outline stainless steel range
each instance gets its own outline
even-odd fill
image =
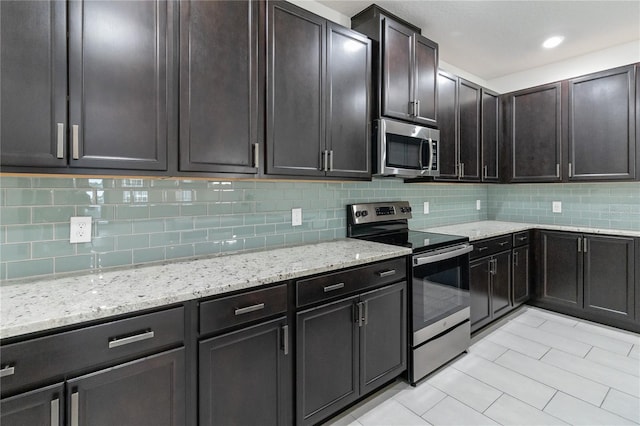
[[[362,239],[411,248],[413,252],[408,263],[409,291],[409,347],[408,378],[412,385],[456,356],[468,349],[470,343],[469,302],[469,254],[473,249],[467,237],[416,231],[408,229],[408,219],[412,218],[410,203],[402,201],[355,204],[347,205],[347,237]]]

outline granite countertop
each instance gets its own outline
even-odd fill
[[[523,223],[496,221],[479,221],[466,223],[425,229],[425,231],[431,232],[460,235],[469,237],[470,241],[478,240],[531,229],[539,229],[563,231],[620,236],[640,237],[640,231],[593,228],[578,226],[553,225],[541,224]]]
[[[7,338],[156,307],[258,286],[406,255],[411,253],[411,249],[347,238],[334,241],[291,247],[221,256],[104,272],[98,272],[74,276],[8,284],[0,287],[0,338]]]

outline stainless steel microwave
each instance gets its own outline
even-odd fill
[[[433,176],[439,176],[440,167],[439,156],[439,130],[388,119],[374,120],[374,129],[373,134],[375,139],[374,156],[374,175],[381,176],[394,176],[406,178]]]

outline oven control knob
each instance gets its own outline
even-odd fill
[[[368,212],[367,210],[363,210],[361,213],[361,216],[364,217],[368,216]]]
[[[356,211],[355,213],[355,217],[360,217],[362,213],[360,212],[362,211]]]
[[[406,212],[408,213],[412,212],[412,208],[409,206],[410,207],[406,207]]]

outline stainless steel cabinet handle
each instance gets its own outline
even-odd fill
[[[259,168],[259,153],[260,147],[259,143],[254,143],[253,146],[253,163],[254,161],[253,167],[255,168]]]
[[[583,237],[583,252],[586,253],[588,252],[588,239],[585,237]]]
[[[464,163],[460,163],[460,178],[464,178]]]
[[[73,159],[79,159],[79,125],[72,125],[72,151]]]
[[[415,101],[409,101],[409,116],[415,116]]]
[[[578,237],[577,242],[577,250],[578,252],[582,252],[582,238],[580,237]]]
[[[416,117],[420,117],[420,100],[416,100],[415,103],[416,107],[415,115]]]
[[[154,332],[150,330],[145,332],[131,336],[126,337],[122,338],[116,338],[110,341],[109,341],[108,345],[109,349],[129,344],[141,341],[150,339],[154,337]]]
[[[5,365],[0,371],[0,378],[10,376],[14,374],[15,372],[15,367],[10,365]]]
[[[488,178],[488,167],[489,166],[485,165],[483,166],[484,178]]]
[[[356,306],[357,306],[357,326],[362,327],[364,323],[364,304],[363,302],[359,302]]]
[[[514,266],[518,266],[518,260],[519,254],[518,252],[514,252]]]
[[[390,269],[392,270],[379,271],[375,273],[379,276],[377,277],[387,277],[396,274],[396,270],[394,269]]]
[[[56,154],[57,158],[61,159],[64,158],[64,123],[57,123],[57,150]]]
[[[289,330],[288,325],[284,325],[283,327],[282,325],[283,341],[283,349],[284,355],[288,355],[289,351]]]
[[[519,237],[518,240],[521,241],[525,241],[529,238],[525,236],[521,237]]]
[[[329,150],[329,170],[327,171],[333,171],[334,166],[333,165],[333,158],[334,158],[333,154],[333,150]]]
[[[560,178],[560,165],[558,162],[556,165],[556,177]]]
[[[478,252],[481,252],[488,249],[488,247],[486,246],[482,247],[478,247]]]
[[[71,413],[70,426],[79,426],[79,395],[77,391],[72,393],[71,398]]]
[[[264,309],[266,304],[262,303],[258,303],[260,304],[257,304],[242,308],[236,308],[234,312],[236,316]]]
[[[345,283],[343,282],[332,285],[326,286],[323,289],[325,293],[326,293],[337,290],[345,287]]]
[[[364,318],[363,317],[364,325],[366,325],[368,324],[368,303],[366,300],[364,303],[363,301]]]
[[[509,244],[509,241],[502,241],[504,242],[500,242],[499,244],[501,247],[505,245]]]
[[[572,163],[568,163],[568,177],[572,177],[573,174],[572,169]]]
[[[56,398],[50,402],[50,413],[51,423],[50,421],[51,426],[59,426],[59,419],[60,415],[59,404],[59,398]]]

